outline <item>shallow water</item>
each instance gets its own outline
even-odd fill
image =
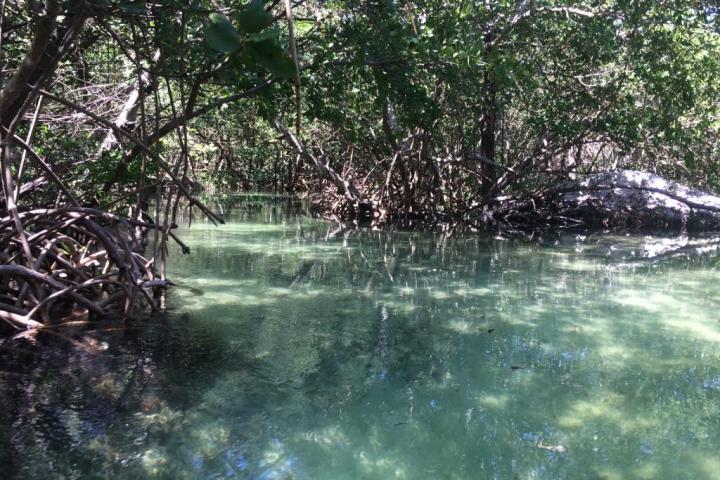
[[[180,232],[194,252],[188,257],[175,256],[172,277],[181,284],[169,297],[169,314],[123,330],[92,331],[71,341],[60,338],[40,338],[51,347],[33,350],[7,342],[0,345],[0,472],[2,478],[110,478],[368,479],[718,479],[720,475],[720,275],[716,250],[689,246],[673,255],[661,241],[622,237],[576,237],[527,243],[473,236],[446,238],[429,234],[337,230],[335,226],[290,214],[285,200],[239,197],[226,201],[230,224],[217,228],[197,220]]]

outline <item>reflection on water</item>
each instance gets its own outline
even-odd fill
[[[182,285],[172,293],[170,314],[120,330],[96,331],[74,336],[74,344],[55,336],[38,339],[55,347],[36,350],[8,341],[0,346],[0,467],[7,478],[111,478],[370,479],[567,479],[719,478],[720,474],[720,281],[715,253],[693,254],[693,244],[674,257],[666,248],[642,250],[639,239],[599,237],[566,239],[548,247],[473,236],[449,238],[417,233],[343,232],[331,225],[290,215],[283,200],[239,197],[226,202],[234,221],[219,229],[197,221],[181,233],[193,250],[192,256],[175,258],[174,277]]]

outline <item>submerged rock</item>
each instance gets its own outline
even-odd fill
[[[556,186],[553,190],[556,215],[581,222],[587,228],[606,228],[616,230],[649,230],[656,229],[684,231],[703,231],[720,229],[720,197],[681,184],[650,173],[630,170],[625,170],[592,175],[581,180],[564,182]]]

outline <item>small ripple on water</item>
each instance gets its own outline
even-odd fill
[[[702,276],[707,296],[717,294],[720,279],[713,265],[658,263],[651,268],[615,269],[586,242],[582,256],[558,246],[542,250],[520,245],[444,241],[418,234],[397,233],[394,237],[360,233],[343,243],[323,242],[321,256],[310,239],[297,246],[294,228],[235,225],[221,236],[201,224],[188,234],[194,257],[175,264],[185,283],[204,288],[204,296],[176,292],[179,308],[160,325],[119,339],[107,336],[108,354],[95,357],[65,353],[47,364],[70,365],[66,373],[23,376],[10,398],[0,389],[0,400],[11,408],[11,441],[27,478],[71,477],[105,470],[117,478],[364,479],[575,478],[633,478],[643,472],[655,478],[718,478],[711,457],[720,446],[720,432],[714,428],[720,379],[720,356],[713,335],[719,335],[710,309],[694,307],[692,278]],[[285,289],[308,260],[315,262],[296,289]],[[692,329],[684,320],[692,313]],[[0,387],[11,376],[0,376]]]

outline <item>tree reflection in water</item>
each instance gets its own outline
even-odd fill
[[[701,256],[687,242],[681,250],[643,249],[642,239],[570,236],[541,245],[476,236],[446,237],[412,232],[338,231],[335,226],[296,215],[284,199],[234,197],[224,205],[235,222],[219,229],[197,222],[184,234],[194,253],[175,262],[174,278],[183,286],[173,291],[167,315],[133,321],[129,328],[112,328],[113,324],[40,335],[35,346],[5,340],[0,347],[3,369],[0,378],[0,458],[4,476],[22,478],[50,477],[319,479],[326,478],[716,478],[720,465],[714,458],[720,442],[717,399],[720,371],[716,257],[710,242]]]

